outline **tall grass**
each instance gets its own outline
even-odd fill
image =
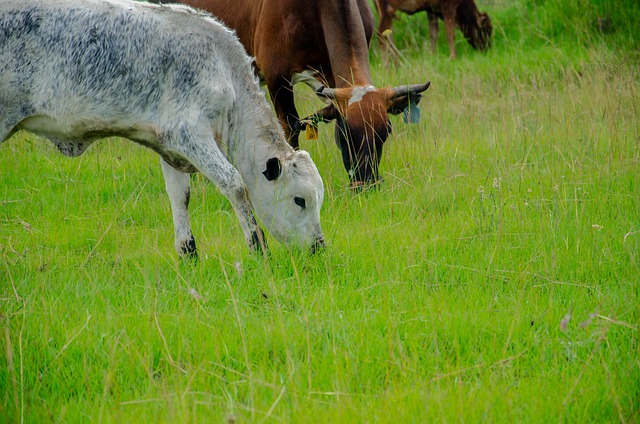
[[[592,33],[577,47],[566,41],[576,25],[543,41],[532,27],[545,34],[545,20],[557,20],[579,1],[490,4],[494,27],[505,26],[486,55],[461,47],[459,61],[449,61],[444,43],[435,57],[417,45],[403,45],[404,65],[385,68],[374,59],[374,80],[378,86],[432,80],[432,86],[422,99],[422,123],[410,126],[395,116],[381,169],[386,182],[376,191],[350,193],[329,124],[321,127],[318,142],[301,142],[317,163],[327,188],[322,220],[329,247],[315,257],[289,251],[272,241],[269,259],[250,254],[243,244],[241,230],[226,199],[200,176],[193,177],[192,220],[202,256],[198,263],[180,261],[173,250],[171,218],[157,156],[125,140],[110,139],[94,146],[79,159],[65,159],[47,142],[22,132],[0,147],[0,422],[430,422],[434,421],[545,422],[634,422],[640,420],[640,290],[640,209],[638,201],[640,166],[639,76],[636,53],[622,36]],[[301,115],[322,106],[307,88],[297,88]],[[633,27],[617,27],[616,34],[631,34]],[[612,12],[612,22],[629,22]],[[529,24],[515,25],[527,13]]]

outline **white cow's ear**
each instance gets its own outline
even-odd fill
[[[267,180],[271,181],[276,179],[280,176],[282,167],[279,159],[275,157],[268,159],[266,165],[266,169],[263,173]]]

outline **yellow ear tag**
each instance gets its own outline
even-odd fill
[[[317,140],[318,136],[318,131],[317,127],[312,124],[307,124],[306,127],[306,139],[309,140]]]

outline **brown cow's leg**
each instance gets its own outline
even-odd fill
[[[397,65],[397,49],[393,41],[393,36],[391,31],[393,19],[395,15],[395,10],[383,0],[376,0],[376,5],[379,15],[378,34],[378,38],[380,46],[381,57],[384,65],[387,66],[389,59],[390,55]]]
[[[298,128],[299,116],[294,101],[293,86],[283,78],[278,78],[273,81],[268,81],[267,84],[269,92],[275,108],[276,114],[287,138],[288,143],[295,149],[299,149],[299,143],[298,139],[300,130]]]
[[[427,15],[429,24],[429,31],[431,46],[432,53],[435,54],[437,53],[437,48],[438,26],[438,16],[433,13],[427,11]]]

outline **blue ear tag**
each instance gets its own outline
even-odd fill
[[[420,110],[418,106],[414,101],[410,101],[409,105],[405,108],[403,112],[404,122],[414,124],[420,122]]]

